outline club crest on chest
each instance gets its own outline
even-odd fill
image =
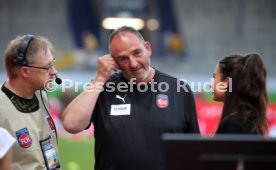
[[[17,139],[19,146],[23,147],[24,148],[28,148],[32,145],[32,141],[31,137],[27,128],[23,128],[17,131],[16,132]]]
[[[169,103],[169,99],[167,95],[165,94],[158,94],[156,97],[156,103],[157,107],[161,108],[165,108],[168,107]]]

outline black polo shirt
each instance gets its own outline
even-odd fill
[[[98,99],[91,119],[94,125],[95,135],[95,170],[159,170],[164,169],[163,155],[161,137],[161,133],[199,133],[199,129],[197,119],[193,94],[187,83],[183,89],[184,82],[156,70],[151,84],[149,83],[139,86],[128,83],[121,73],[113,74],[111,78],[105,85],[105,89],[100,95]],[[119,82],[121,87],[129,86],[126,88],[118,88]]]

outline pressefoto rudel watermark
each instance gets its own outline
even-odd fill
[[[149,83],[142,82],[137,84],[134,78],[127,82],[120,82],[116,84],[115,82],[98,83],[92,82],[78,82],[71,79],[62,79],[62,85],[60,86],[54,83],[52,79],[47,80],[44,84],[45,90],[52,92],[60,88],[62,93],[68,90],[73,91],[77,93],[83,90],[92,91],[96,90],[102,92],[104,89],[102,88],[105,84],[105,91],[108,92],[112,92],[116,91],[123,92],[133,92],[134,90],[140,92],[144,92],[148,91],[155,92],[167,92],[170,88],[169,83],[165,82],[156,82],[153,78]],[[232,93],[232,78],[229,78],[228,89],[225,83],[220,82],[215,85],[214,84],[213,78],[211,78],[210,82],[200,82],[202,81],[194,82],[192,81],[190,82],[183,79],[177,79],[176,90],[178,92],[188,92],[190,91],[186,84],[188,84],[192,92],[213,92],[215,88],[219,92],[226,92],[227,90]]]

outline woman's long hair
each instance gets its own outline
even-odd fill
[[[266,69],[259,55],[257,54],[249,54],[245,56],[233,55],[226,57],[219,62],[219,67],[221,71],[222,75],[222,81],[226,78],[231,78],[231,80],[227,90],[224,103],[221,119],[222,120],[226,117],[232,115],[236,115],[245,120],[251,122],[253,126],[252,133],[262,134],[267,131],[268,125],[266,115],[266,110],[268,99],[267,100],[266,77]]]

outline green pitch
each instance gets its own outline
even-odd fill
[[[60,159],[62,170],[94,170],[94,138],[89,138],[77,141],[74,141],[70,139],[59,137],[58,142],[60,155]]]

